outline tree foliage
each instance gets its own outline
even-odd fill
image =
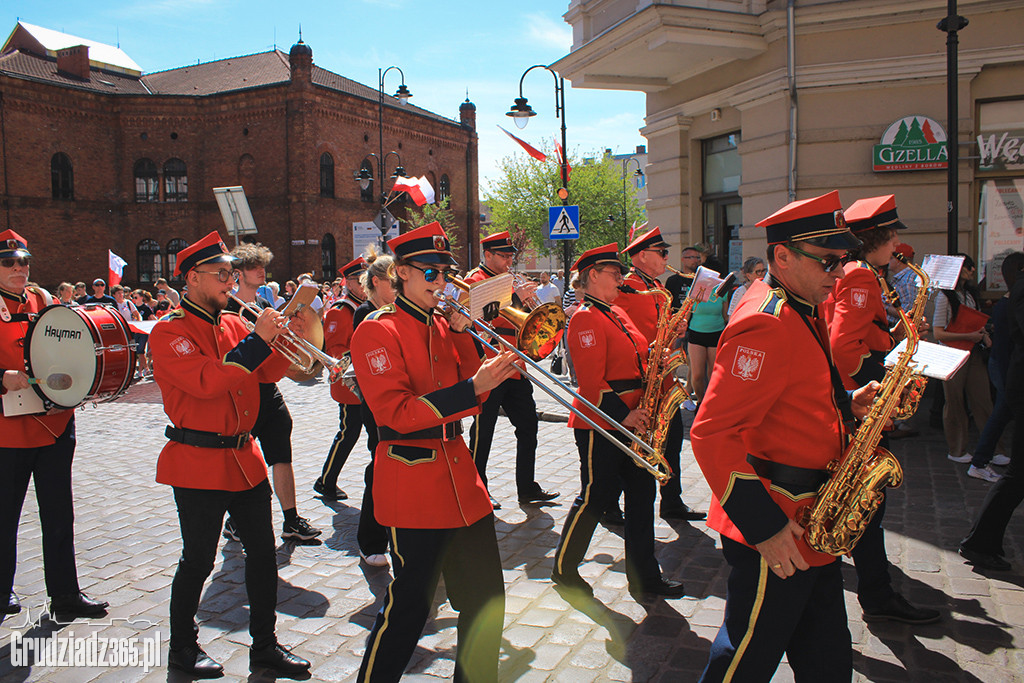
[[[549,242],[551,248],[544,246],[548,236],[548,207],[562,204],[556,193],[561,186],[561,170],[551,154],[548,162],[539,162],[525,155],[516,154],[504,158],[500,165],[500,175],[485,194],[484,201],[491,207],[492,231],[521,229],[525,234],[527,242],[535,248],[540,256],[553,255],[560,258],[563,252],[562,244]],[[571,168],[568,204],[580,206],[580,239],[573,244],[576,256],[586,249],[616,241],[622,248],[624,239],[622,166],[620,161],[603,155],[585,161],[578,156],[570,155]],[[642,223],[644,212],[633,194],[632,175],[626,177],[625,224]]]
[[[432,204],[426,204],[421,207],[409,207],[406,222],[409,228],[419,227],[437,221],[445,231],[453,250],[457,248],[461,240],[462,231],[450,206],[450,197],[446,197]]]

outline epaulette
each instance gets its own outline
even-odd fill
[[[871,265],[867,262],[863,260],[857,260],[852,262],[855,263],[857,268],[862,268],[874,271]]]
[[[177,318],[181,318],[185,317],[186,313],[183,308],[177,308],[170,311],[165,315],[160,317],[159,320],[169,320]]]
[[[396,310],[396,306],[392,303],[383,306],[373,311],[367,315],[366,319],[375,320],[380,316],[386,314],[394,313]]]
[[[767,313],[775,317],[779,317],[781,311],[783,306],[786,302],[787,298],[785,290],[781,288],[772,288],[768,293],[758,308],[758,312]]]

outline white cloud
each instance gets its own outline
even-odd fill
[[[570,26],[560,19],[554,19],[547,15],[538,13],[526,14],[528,38],[542,45],[550,47],[566,52],[571,48],[572,40],[572,30]]]

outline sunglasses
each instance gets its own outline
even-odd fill
[[[445,269],[434,267],[422,268],[411,263],[406,264],[422,272],[427,282],[435,282],[439,275],[442,276],[445,282],[451,282],[454,275],[454,270],[450,268]]]
[[[848,255],[845,254],[841,256],[830,254],[823,257],[815,255],[796,247],[791,244],[785,246],[790,250],[821,264],[825,273],[830,273],[848,260]]]
[[[25,267],[29,266],[30,262],[29,257],[21,257],[19,258],[6,258],[0,259],[0,264],[5,268],[12,268],[18,265]]]
[[[662,258],[667,258],[669,253],[669,249],[665,248],[651,248],[643,250],[659,254]]]
[[[222,283],[227,283],[232,276],[234,271],[228,270],[208,271],[195,269],[195,272],[200,273],[213,275]],[[163,293],[162,291],[158,295]]]

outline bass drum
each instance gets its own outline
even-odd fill
[[[24,347],[26,369],[30,376],[40,381],[32,386],[47,407],[70,409],[86,402],[100,403],[116,399],[127,391],[134,376],[137,358],[133,336],[126,321],[115,309],[97,304],[72,307],[56,304],[43,309],[29,326]],[[67,388],[55,388],[47,384],[46,379],[55,374],[70,376],[70,381],[52,383]]]

